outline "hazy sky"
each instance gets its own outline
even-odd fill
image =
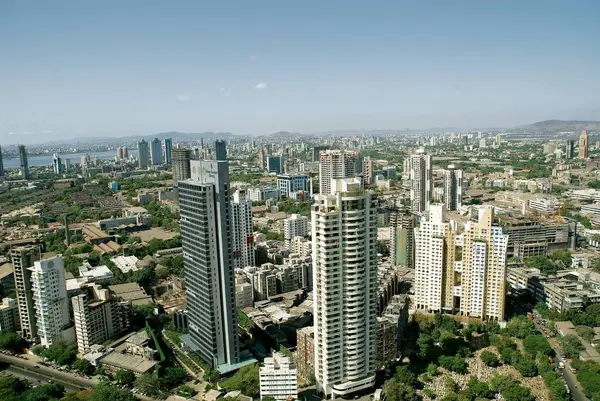
[[[446,126],[472,127],[511,126],[546,119],[600,119],[600,1],[504,0],[319,1],[115,0],[3,0],[0,9],[0,143],[32,142],[31,135],[40,140],[74,136],[147,134],[175,130],[187,132],[218,131],[259,134],[285,130],[307,132],[356,128],[420,128]]]

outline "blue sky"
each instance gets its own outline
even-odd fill
[[[31,137],[119,136],[177,130],[187,132],[218,131],[259,134],[281,130],[315,132],[338,129],[379,129],[512,126],[544,119],[600,119],[600,1],[505,0],[323,1],[217,1],[7,0],[0,3],[0,124],[0,142],[32,142]]]

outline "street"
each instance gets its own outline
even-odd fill
[[[564,369],[559,369],[571,393],[571,398],[575,401],[588,401],[589,399],[585,395],[575,375],[569,370],[570,362],[568,359]],[[546,337],[554,352],[555,356],[553,359],[554,364],[558,367],[559,357],[561,355],[562,351],[555,337],[550,336],[550,330],[541,324],[536,318],[534,322],[538,330]]]
[[[85,388],[92,388],[92,381],[86,378],[74,375],[67,372],[63,372],[46,366],[40,365],[36,368],[36,363],[24,358],[20,358],[3,354],[0,354],[0,362],[7,363],[13,367],[21,368],[30,373],[50,378],[56,382],[70,387]],[[155,399],[138,394],[135,394],[135,397],[143,401],[156,401]],[[10,370],[5,370],[5,372],[10,373]]]
[[[53,379],[43,374],[19,367],[13,365],[9,365],[6,369],[0,371],[1,372],[20,378],[24,379],[31,382],[35,384],[40,383],[47,383],[51,380],[56,383],[64,386],[67,392],[75,392],[80,391],[81,387],[78,387],[74,385],[57,379]]]

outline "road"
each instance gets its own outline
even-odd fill
[[[37,363],[24,358],[19,358],[3,354],[0,354],[0,361],[9,364],[9,369],[14,368],[18,368],[26,371],[30,373],[45,377],[63,385],[71,387],[84,388],[92,388],[92,381],[84,377],[74,375],[74,374],[57,370],[50,367],[35,364]],[[143,401],[156,401],[155,399],[138,394],[135,394],[136,398]],[[5,372],[10,373],[7,368]],[[37,368],[34,366],[40,366]]]
[[[40,373],[36,372],[23,368],[12,365],[9,365],[9,367],[1,371],[1,372],[17,377],[21,378],[33,383],[47,383],[51,380],[56,383],[64,386],[67,392],[75,392],[80,391],[81,387],[75,386],[69,383],[63,382],[57,379],[53,379]]]
[[[590,401],[585,395],[575,375],[569,369],[570,363],[569,359],[565,364],[565,368],[560,370],[563,377],[571,393],[571,399],[575,401]],[[554,351],[556,356],[552,360],[557,367],[559,362],[559,357],[562,353],[561,347],[555,337],[550,336],[550,330],[545,326],[540,324],[536,318],[535,322],[536,328],[546,337]]]

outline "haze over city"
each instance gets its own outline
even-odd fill
[[[313,1],[301,2],[261,1],[200,2],[108,1],[93,4],[67,0],[55,2],[33,1],[5,1],[0,17],[2,68],[0,79],[0,140],[4,143],[39,143],[41,138],[60,139],[92,136],[123,136],[172,131],[193,132],[211,131],[244,134],[265,134],[278,131],[317,132],[344,129],[390,129],[443,127],[474,128],[510,127],[547,119],[600,119],[600,76],[596,73],[600,58],[598,50],[600,5],[595,1],[516,2],[440,1],[402,2]]]

